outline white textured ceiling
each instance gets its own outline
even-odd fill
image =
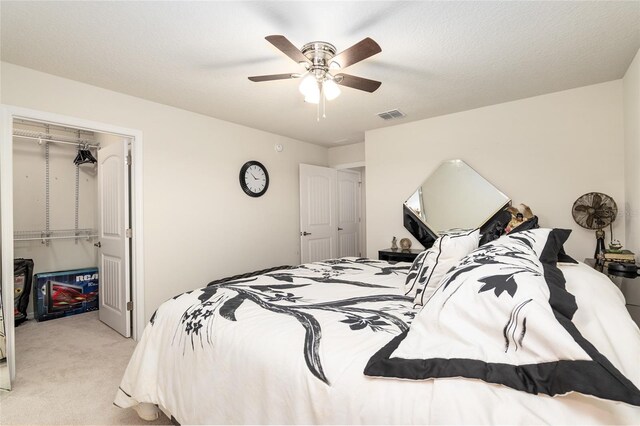
[[[355,2],[1,2],[1,60],[305,141],[331,146],[363,141],[366,130],[621,78],[640,46],[640,2]],[[368,36],[381,45],[382,53],[349,68],[344,72],[384,82],[374,94],[343,88],[341,97],[327,104],[327,118],[316,123],[315,106],[304,103],[297,87],[299,80],[252,83],[246,78],[251,75],[299,72],[301,68],[263,39],[266,35],[283,34],[299,47],[308,41],[321,40],[334,44],[339,52]],[[399,107],[408,116],[402,120],[383,122],[376,113]]]

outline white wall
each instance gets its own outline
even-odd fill
[[[37,141],[18,138],[14,138],[13,153],[14,167],[13,171],[14,187],[14,231],[29,231],[44,230],[46,221],[45,196],[45,145],[38,145]],[[34,273],[94,267],[97,265],[97,252],[93,246],[93,241],[69,239],[71,240],[51,240],[48,246],[39,241],[16,241],[14,245],[14,258],[25,258],[34,260]],[[73,146],[51,143],[49,168],[50,172],[50,230],[64,230],[75,229],[75,166],[73,162],[78,150]],[[97,184],[95,165],[81,165],[79,169],[79,229],[96,229]],[[16,123],[13,128],[34,131],[43,131],[43,128]],[[52,128],[50,134],[69,137],[74,135]],[[33,310],[32,297],[30,297],[28,311],[31,319]],[[83,139],[93,140],[87,135],[83,135]]]
[[[298,163],[327,166],[327,149],[322,147],[238,125],[6,63],[1,63],[1,103],[93,120],[140,130],[144,133],[144,171],[145,293],[145,315],[148,319],[160,303],[180,292],[204,286],[211,280],[234,274],[281,264],[295,264],[299,262],[299,200]],[[238,175],[242,164],[249,160],[260,160],[268,169],[271,181],[267,193],[261,198],[249,198],[240,189]],[[276,142],[285,146],[282,154],[273,150]]]
[[[359,166],[365,163],[365,142],[335,147],[328,148],[328,163],[329,167],[336,168],[347,165],[350,167]]]
[[[367,179],[367,228],[368,254],[389,246],[392,236],[407,237],[414,239],[402,226],[402,204],[428,175],[444,160],[461,158],[515,202],[528,204],[539,217],[542,226],[570,228],[574,230],[566,246],[568,253],[580,260],[594,255],[595,239],[593,231],[582,229],[572,220],[571,209],[574,201],[585,192],[598,191],[611,195],[623,210],[624,200],[622,80],[609,82],[438,117],[367,132],[365,136]],[[614,227],[615,238],[624,239],[624,220],[616,220]]]
[[[637,261],[640,254],[640,169],[639,165],[640,157],[640,49],[623,78],[624,116],[625,179],[626,223],[626,246],[635,253]]]

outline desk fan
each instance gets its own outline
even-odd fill
[[[590,192],[579,197],[574,203],[572,209],[572,214],[575,221],[584,228],[596,231],[596,246],[594,258],[598,259],[603,257],[605,249],[604,239],[605,235],[604,228],[608,226],[612,228],[612,223],[616,218],[618,211],[615,201],[609,196],[605,194],[596,192]]]

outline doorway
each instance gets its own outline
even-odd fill
[[[120,151],[121,164],[114,168],[113,161],[104,170],[110,169],[112,173],[107,178],[111,184],[110,194],[114,194],[113,185],[119,186],[126,194],[131,203],[112,204],[107,210],[114,211],[114,204],[118,212],[117,217],[123,219],[131,217],[130,225],[123,229],[126,244],[118,252],[124,252],[128,261],[116,268],[113,264],[105,267],[103,260],[105,256],[101,249],[96,264],[101,264],[107,283],[117,274],[125,280],[121,292],[120,288],[105,299],[114,304],[114,294],[121,297],[130,313],[131,322],[124,326],[136,341],[140,337],[144,326],[144,293],[142,199],[142,133],[139,131],[86,120],[11,106],[1,106],[3,129],[0,139],[0,233],[2,240],[1,258],[2,290],[3,310],[6,329],[6,343],[8,364],[11,380],[15,380],[15,339],[13,303],[14,297],[14,237],[17,230],[14,214],[14,164],[14,145],[15,123],[28,122],[61,128],[73,128],[81,134],[103,134],[113,137],[121,142],[119,146],[130,150],[130,160],[123,148],[115,148]],[[123,179],[118,183],[114,183],[114,176],[125,171],[130,179],[128,184]],[[99,225],[100,233],[94,244],[100,245],[105,235],[105,226]],[[71,238],[76,239],[79,229],[77,225]],[[101,161],[101,156],[98,151],[96,160]],[[105,200],[98,191],[97,198]],[[125,293],[131,288],[130,297]],[[52,232],[44,235],[51,238]],[[105,306],[101,299],[100,306]],[[102,288],[103,277],[100,278]],[[127,221],[118,223],[124,225]]]
[[[300,222],[301,262],[305,263],[341,257],[361,257],[366,256],[363,238],[365,233],[363,216],[364,208],[363,167],[338,169],[302,164],[300,168]]]

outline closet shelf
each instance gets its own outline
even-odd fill
[[[69,229],[65,230],[55,230],[15,231],[14,234],[14,241],[36,241],[38,240],[43,242],[51,240],[70,239],[86,239],[88,240],[92,238],[98,237],[98,231],[94,229]]]

